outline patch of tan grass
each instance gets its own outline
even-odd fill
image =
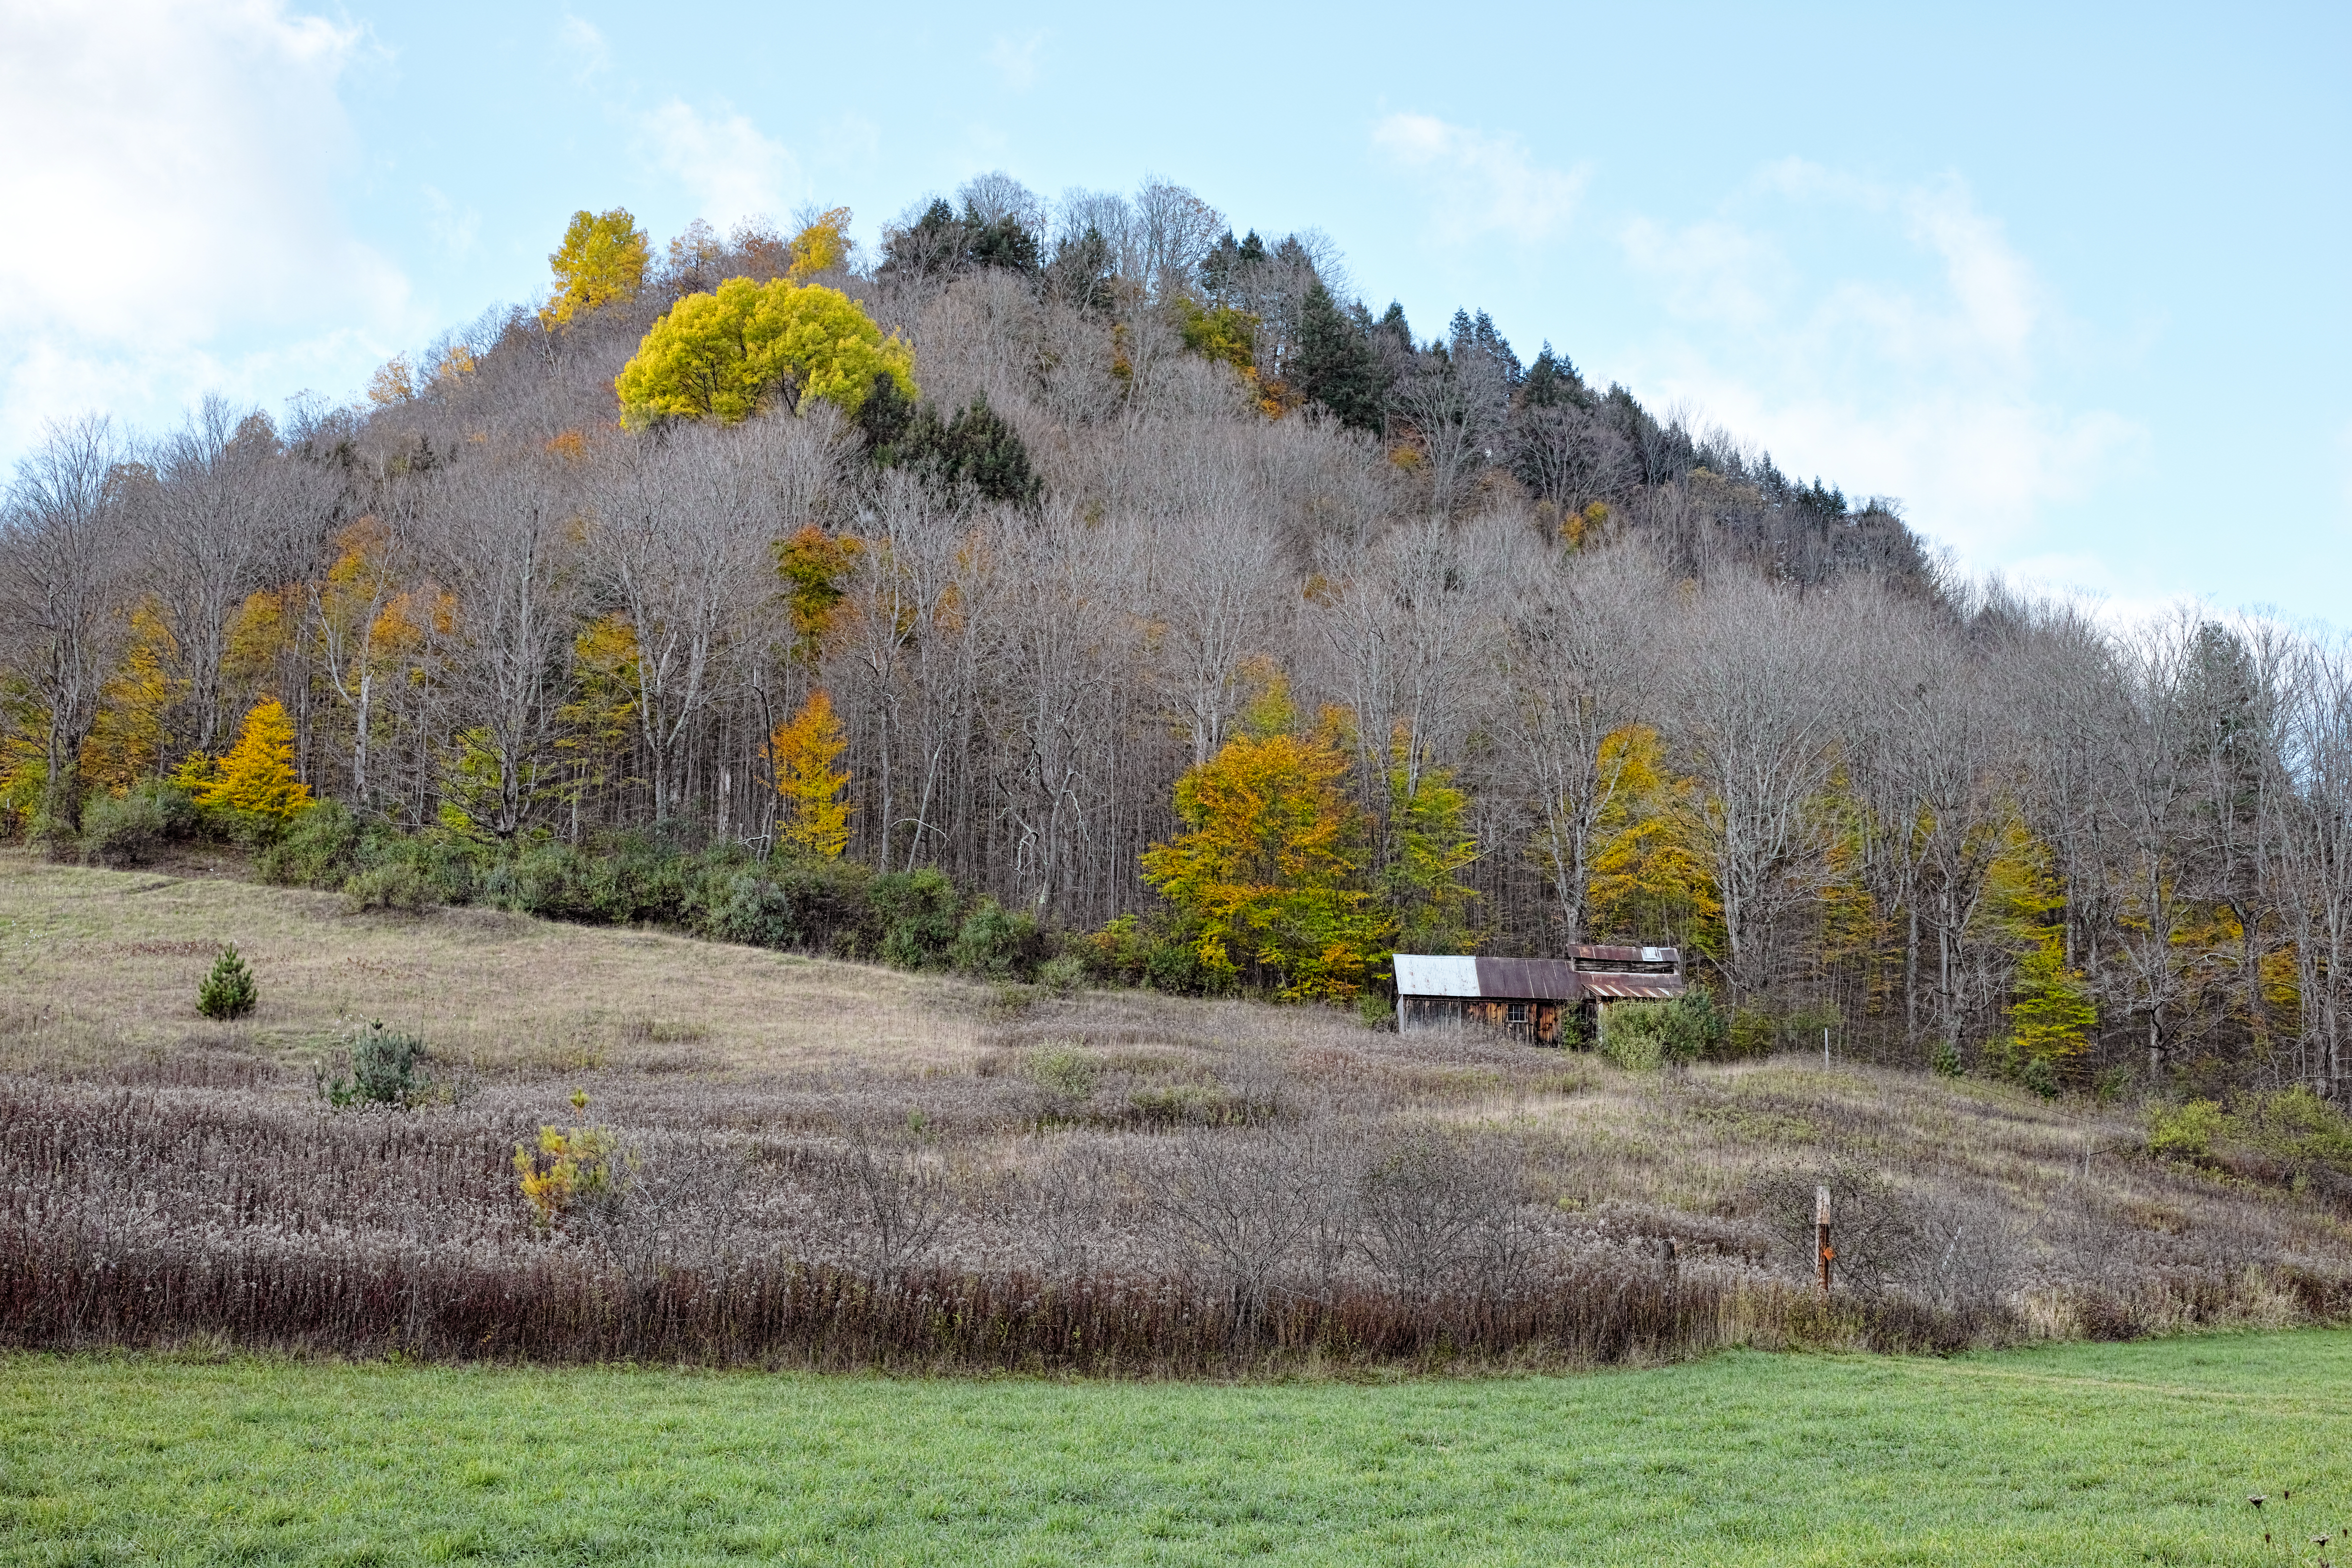
[[[419,915],[344,915],[339,898],[231,880],[59,867],[12,850],[0,862],[0,1068],[83,1068],[189,1046],[296,1059],[331,1045],[352,1022],[374,1018],[424,1034],[437,1054],[485,1069],[778,1071],[853,1066],[893,1074],[961,1069],[972,1061],[985,992],[951,980],[703,942],[656,931],[580,927],[482,910],[447,908]],[[235,942],[257,974],[261,1003],[252,1017],[230,1026],[205,1021],[194,1010],[195,987],[221,943]]]

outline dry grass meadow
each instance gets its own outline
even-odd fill
[[[421,1035],[443,1056],[482,1070],[761,1073],[825,1064],[931,1068],[969,1067],[982,993],[949,979],[709,943],[662,932],[567,926],[484,910],[449,907],[421,914],[344,914],[338,896],[261,886],[223,876],[105,871],[55,865],[19,852],[0,850],[0,963],[9,979],[0,1001],[0,1065],[16,1071],[95,1068],[196,1047],[294,1063],[331,1045],[356,1020],[378,1019]],[[223,942],[235,942],[265,982],[257,1014],[236,1024],[210,1024],[194,1012],[195,987]]]
[[[1668,1360],[1731,1344],[1928,1348],[2336,1320],[2352,1304],[2352,1210],[2336,1183],[2255,1179],[2150,1159],[2137,1107],[2042,1101],[2009,1087],[1791,1057],[1659,1073],[1471,1035],[1391,1035],[1333,1013],[1108,992],[1062,997],[639,931],[566,926],[476,910],[350,916],[338,900],[210,876],[80,870],[2,854],[0,872],[0,1321],[23,1346],[203,1343],[439,1357],[1198,1373],[1359,1367],[1552,1366]],[[425,1039],[431,1088],[406,1105],[331,1109],[318,1091],[352,1024],[374,1018]],[[222,942],[236,942],[260,980],[259,1010],[234,1026],[196,1016],[195,984]],[[1824,1180],[1840,1191],[1839,1290],[1825,1302],[1809,1288],[1811,1194]],[[548,1205],[525,1201],[514,1163],[550,1128],[584,1160]]]

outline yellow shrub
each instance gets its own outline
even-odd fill
[[[536,1146],[518,1144],[512,1159],[521,1194],[531,1208],[534,1222],[541,1230],[551,1229],[572,1210],[618,1193],[622,1173],[615,1140],[608,1130],[595,1127],[560,1128],[541,1126]]]

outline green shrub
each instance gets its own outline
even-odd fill
[[[2229,1130],[2232,1136],[2253,1149],[2296,1164],[2325,1164],[2340,1171],[2352,1170],[2352,1119],[2305,1086],[2297,1085],[2283,1090],[2248,1096],[2237,1104]]]
[[[321,801],[296,817],[289,829],[257,856],[256,869],[261,879],[281,885],[339,889],[362,869],[359,854],[362,835],[357,818],[338,801]]]
[[[2228,1119],[2219,1102],[2195,1099],[2177,1108],[2155,1107],[2148,1114],[2147,1147],[2151,1153],[2161,1158],[2200,1163],[2211,1157],[2214,1143],[2228,1131]]]
[[[419,912],[438,902],[432,880],[412,861],[404,860],[373,867],[351,878],[341,889],[344,909],[352,913],[379,910]]]
[[[86,805],[82,819],[81,849],[87,859],[108,866],[140,865],[164,844],[191,836],[198,824],[195,804],[186,791],[165,780],[143,780],[121,795],[98,795]]]
[[[876,876],[869,885],[869,896],[881,933],[879,952],[884,961],[901,969],[917,970],[941,967],[947,961],[960,933],[959,897],[946,876],[936,868],[925,868],[913,871]]]
[[[202,831],[214,839],[233,843],[261,857],[284,841],[309,816],[319,808],[315,804],[289,818],[272,812],[252,811],[222,802],[205,802],[196,805],[197,821]]]
[[[1023,1074],[1050,1096],[1062,1100],[1083,1100],[1094,1091],[1103,1068],[1099,1058],[1069,1046],[1045,1046],[1028,1051],[1022,1063]]]
[[[1173,994],[1205,994],[1223,988],[1219,977],[1212,973],[1202,962],[1196,941],[1191,932],[1177,928],[1155,931],[1145,955],[1143,981],[1151,989]]]
[[[1744,1006],[1733,1010],[1725,1030],[1725,1054],[1736,1059],[1768,1056],[1775,1047],[1779,1036],[1776,1021],[1770,1013],[1760,1007]]]
[[[1396,1016],[1394,1005],[1390,997],[1377,991],[1367,991],[1358,995],[1356,1008],[1360,1019],[1367,1028],[1390,1029],[1394,1027]]]
[[[1694,987],[1682,997],[1665,1002],[1618,1002],[1603,1009],[1601,1016],[1600,1047],[1604,1055],[1631,1069],[1645,1069],[1669,1063],[1685,1063],[1704,1058],[1718,1047],[1726,1032],[1723,1020],[1705,989]]]
[[[2058,1067],[2053,1058],[2045,1055],[2032,1055],[2025,1058],[2014,1074],[2018,1082],[2044,1100],[2056,1100],[2062,1090]]]
[[[992,898],[982,898],[960,925],[949,954],[955,968],[979,977],[1002,980],[1033,975],[1044,953],[1045,941],[1034,915],[1006,910]]]
[[[257,985],[250,970],[233,945],[224,945],[206,977],[200,984],[197,994],[197,1008],[202,1016],[226,1022],[252,1014],[257,1003]]]
[[[1945,1078],[1958,1078],[1963,1075],[1965,1069],[1960,1052],[1956,1043],[1946,1038],[1939,1039],[1930,1047],[1929,1061],[1931,1071],[1935,1076]]]
[[[1666,1058],[1666,1031],[1663,1003],[1619,1002],[1603,1007],[1600,1012],[1599,1047],[1604,1056],[1629,1070],[1644,1070],[1660,1067]]]
[[[1039,984],[1059,995],[1068,995],[1082,988],[1090,977],[1085,958],[1075,952],[1064,952],[1048,960],[1039,966],[1036,979]]]
[[[320,1089],[325,1098],[338,1109],[365,1104],[411,1106],[422,1098],[431,1086],[421,1069],[427,1057],[424,1044],[418,1037],[390,1029],[379,1019],[355,1028],[346,1039],[346,1056],[349,1076],[327,1080],[322,1068],[320,1072]]]
[[[1084,965],[1089,977],[1100,984],[1139,986],[1145,983],[1152,943],[1135,914],[1126,914],[1113,919],[1098,931],[1073,938],[1067,950]]]

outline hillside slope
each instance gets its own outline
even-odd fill
[[[194,1331],[247,1343],[357,1351],[390,1337],[417,1354],[1199,1370],[1260,1364],[1643,1362],[1729,1344],[1934,1345],[2332,1318],[2352,1302],[2352,1240],[2331,1166],[2211,1169],[2148,1156],[2135,1108],[2045,1101],[2011,1088],[1793,1056],[1662,1074],[1471,1035],[1380,1033],[1331,1011],[1100,992],[1063,999],[677,938],[452,910],[419,918],[343,915],[331,900],[232,882],[79,870],[0,860],[0,942],[16,985],[0,1015],[1,1317],[19,1343],[169,1342]],[[331,1111],[315,1083],[352,1067],[338,1033],[371,1016],[424,1036],[426,1079],[385,1104]],[[195,977],[224,939],[250,954],[264,1000],[250,1022],[210,1025],[194,1016]],[[1837,1190],[1838,1292],[1825,1304],[1810,1292],[1812,1188]],[[905,1313],[902,1292],[955,1308]]]

